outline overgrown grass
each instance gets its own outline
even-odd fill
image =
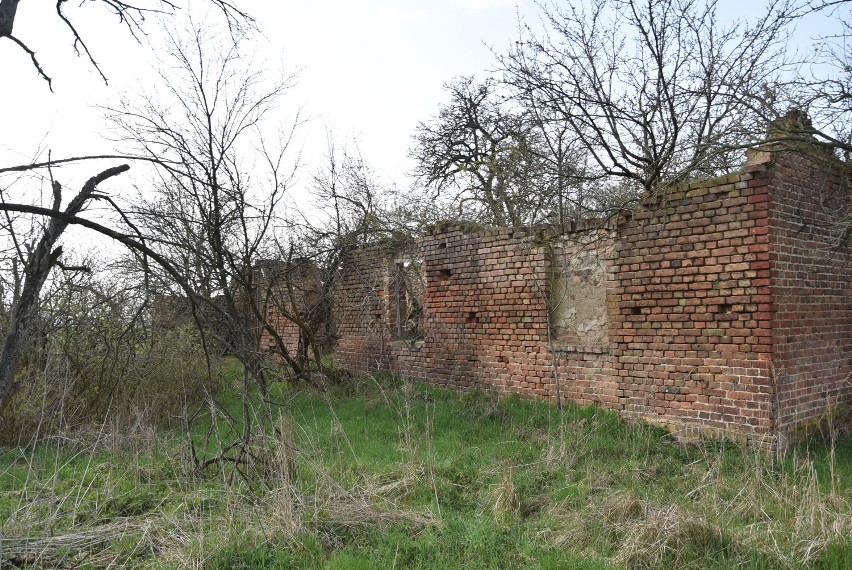
[[[684,447],[660,429],[623,420],[602,410],[569,406],[561,413],[547,403],[484,392],[457,393],[389,377],[371,377],[322,391],[274,385],[276,433],[256,438],[255,464],[240,465],[242,477],[234,477],[234,465],[220,462],[200,473],[193,470],[184,433],[124,435],[95,429],[89,442],[0,450],[0,567],[299,568],[850,568],[852,559],[852,438],[796,450],[782,458],[724,442]],[[225,419],[240,420],[243,412],[236,395],[197,423],[191,433],[204,454],[240,436]],[[228,374],[236,384],[240,371],[232,369]]]

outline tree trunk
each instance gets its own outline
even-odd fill
[[[37,311],[38,300],[43,286],[62,253],[62,247],[55,246],[68,225],[67,221],[57,218],[51,218],[38,244],[27,259],[24,271],[24,280],[19,299],[11,308],[10,327],[0,357],[0,413],[16,388],[14,380],[17,365],[26,343],[28,330]],[[75,216],[80,213],[91,198],[98,184],[129,169],[129,165],[120,165],[106,170],[88,180],[81,190],[69,204],[64,213],[70,216]],[[53,183],[54,196],[53,211],[59,212],[61,197],[61,187],[57,181]]]

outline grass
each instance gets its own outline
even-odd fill
[[[484,392],[456,393],[391,377],[367,378],[323,391],[274,385],[278,431],[253,440],[254,453],[235,478],[233,464],[217,463],[200,473],[193,470],[184,436],[174,433],[111,433],[106,428],[29,449],[0,449],[0,567],[262,568],[851,568],[852,560],[852,437],[799,449],[781,458],[724,442],[684,447],[658,428],[625,421],[603,410],[569,406],[561,413],[547,403]],[[233,396],[196,423],[192,431],[198,452],[205,454],[239,436],[226,419],[242,420],[239,397]]]

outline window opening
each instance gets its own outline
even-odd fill
[[[425,282],[422,262],[414,257],[405,256],[395,259],[391,268],[390,299],[391,306],[392,334],[398,340],[417,340],[423,338],[422,321]]]

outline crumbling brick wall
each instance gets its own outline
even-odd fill
[[[673,188],[648,201],[620,228],[615,257],[616,279],[610,294],[613,300],[612,315],[621,391],[620,408],[626,412],[665,423],[735,431],[749,436],[770,433],[772,426],[768,214],[769,180],[763,166],[747,166],[743,172],[719,179],[695,182]]]
[[[353,372],[362,373],[389,368],[439,384],[460,387],[495,387],[545,396],[552,394],[548,371],[545,259],[544,249],[523,232],[501,229],[470,233],[465,227],[434,228],[433,233],[424,237],[413,254],[423,261],[426,283],[422,326],[426,336],[421,340],[393,340],[391,326],[394,310],[389,289],[392,261],[400,252],[390,244],[381,244],[355,252],[345,265],[336,297],[335,309],[339,338],[336,354],[339,361]]]
[[[264,260],[257,263],[254,276],[257,293],[256,305],[263,314],[266,323],[271,326],[289,354],[294,357],[300,350],[306,354],[308,347],[302,328],[296,322],[303,322],[315,334],[319,334],[323,324],[319,305],[322,301],[322,281],[320,271],[316,264],[308,259],[295,259],[290,261]],[[260,350],[275,352],[279,350],[278,341],[266,326],[261,326],[260,335]]]
[[[275,295],[276,299],[272,300],[266,306],[266,321],[277,333],[289,355],[296,355],[302,345],[302,332],[300,328],[286,313],[290,313],[289,308],[290,304],[285,290],[278,290]],[[260,335],[261,351],[274,353],[278,351],[278,341],[269,331],[266,327],[262,327]]]
[[[551,362],[551,374],[554,385],[558,378],[563,396],[580,404],[620,408],[623,392],[617,367],[619,351],[614,335],[617,322],[613,317],[616,299],[610,294],[616,284],[616,233],[597,229],[597,223],[574,225],[570,233],[559,236],[544,236],[549,242],[548,289],[551,354],[555,356],[555,372]]]
[[[848,413],[852,397],[852,259],[848,240],[843,237],[846,226],[836,224],[850,221],[850,196],[848,188],[843,185],[837,162],[805,147],[798,152],[791,151],[764,153],[758,159],[766,162],[771,170],[772,182],[770,227],[772,278],[772,343],[778,426],[780,432],[802,431],[817,427],[821,420],[839,413]]]
[[[606,322],[599,324],[596,331],[584,328],[585,342],[554,338],[550,327],[558,310],[552,303],[550,261],[555,250],[566,261],[581,251],[594,259],[611,257],[612,240],[595,232],[565,237],[504,228],[490,229],[451,224],[435,227],[421,239],[416,253],[426,269],[426,288],[424,298],[424,338],[419,341],[394,341],[390,323],[394,311],[389,290],[391,261],[399,252],[388,244],[362,249],[348,258],[336,296],[335,309],[340,337],[336,353],[339,362],[357,374],[389,369],[438,384],[462,388],[490,388],[552,398],[556,397],[552,346],[557,347],[559,377],[564,377],[563,396],[579,402],[605,404],[615,397],[615,383]],[[602,314],[608,314],[605,294],[601,296]],[[596,319],[583,319],[580,314],[581,325]],[[604,269],[604,279],[609,279],[609,269]]]
[[[390,339],[388,328],[389,296],[389,265],[398,245],[382,243],[351,252],[344,258],[341,273],[339,277],[333,307],[338,339],[335,351],[337,360],[353,373],[366,374],[380,370],[387,370],[389,365],[388,355]]]
[[[394,341],[389,333],[389,260],[398,253],[381,248],[363,249],[348,260],[336,301],[340,335],[338,360],[357,373],[388,369],[431,382],[458,387],[488,387],[555,399],[558,380],[562,396],[578,402],[603,406],[686,430],[712,430],[772,445],[776,437],[852,401],[852,318],[850,257],[828,247],[828,221],[823,188],[848,198],[835,176],[802,155],[758,152],[741,172],[726,177],[690,183],[658,191],[630,215],[605,228],[586,225],[564,233],[442,225],[434,227],[418,244],[426,276],[422,341]]]
[[[392,347],[400,371],[438,384],[462,387],[494,387],[544,396],[553,395],[548,377],[547,326],[545,280],[546,257],[542,246],[536,243],[533,236],[508,229],[468,232],[462,227],[438,227],[422,240],[420,251],[426,270],[425,316],[423,345],[411,348],[398,344]]]

